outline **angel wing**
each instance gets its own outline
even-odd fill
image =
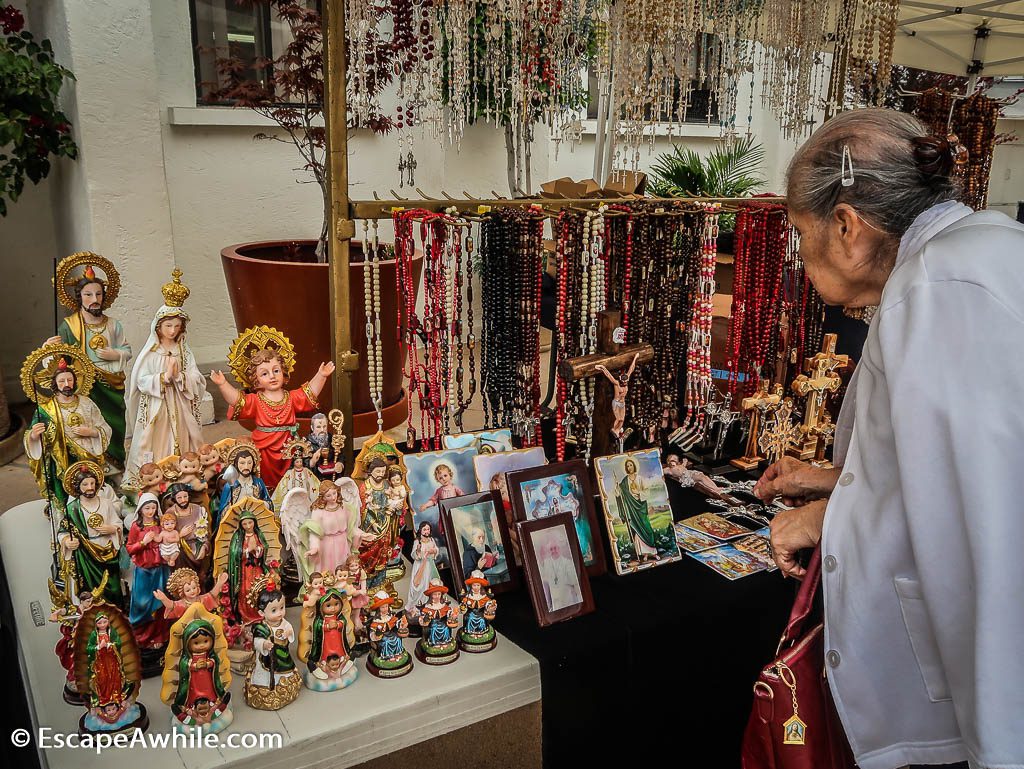
[[[308,519],[310,514],[311,500],[306,489],[299,487],[291,490],[286,494],[281,505],[280,514],[281,526],[286,545],[293,553],[297,552],[297,548],[300,541],[299,530],[303,522]]]
[[[341,501],[346,505],[350,504],[354,505],[358,508],[361,508],[361,501],[358,486],[352,478],[344,477],[336,480],[335,482],[339,487],[341,491]]]

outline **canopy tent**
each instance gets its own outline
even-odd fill
[[[894,64],[973,78],[1024,74],[1024,0],[993,0],[967,5],[958,5],[956,0],[900,0],[900,13],[893,54]]]

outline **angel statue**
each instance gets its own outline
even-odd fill
[[[88,694],[88,710],[79,721],[79,732],[89,734],[112,734],[148,728],[149,720],[144,704],[136,702],[142,678],[140,654],[127,618],[117,607],[97,601],[83,614],[76,627],[74,635],[74,669],[78,691]]]
[[[321,481],[316,496],[312,499],[304,489],[294,489],[287,494],[282,504],[281,521],[287,546],[295,556],[302,582],[307,583],[313,573],[333,573],[338,566],[345,564],[352,553],[356,553],[368,535],[360,528],[360,508],[358,487],[350,478],[339,478],[336,482],[327,480]]]
[[[186,339],[186,329],[191,317],[181,308],[191,291],[180,281],[181,271],[174,268],[171,281],[162,287],[164,303],[154,315],[148,340],[132,370],[128,401],[129,431],[132,439],[126,469],[129,478],[134,478],[142,465],[173,455],[196,454],[205,443],[200,426],[200,406],[206,391],[205,378],[196,366],[195,357]]]
[[[49,503],[58,521],[64,512],[68,499],[61,481],[69,466],[79,461],[90,461],[107,470],[116,472],[115,468],[106,466],[105,453],[110,444],[112,431],[98,406],[86,394],[93,387],[94,373],[88,359],[79,349],[64,344],[54,344],[34,350],[26,359],[21,370],[21,382],[26,395],[36,406],[30,426],[24,435],[24,446],[29,465],[41,494]]]
[[[120,470],[124,468],[126,420],[125,397],[125,372],[132,353],[120,321],[105,314],[118,296],[120,289],[120,274],[108,259],[90,252],[78,252],[62,259],[57,266],[54,280],[58,301],[71,312],[60,324],[57,335],[47,340],[46,345],[64,344],[77,349],[86,360],[91,371],[90,386],[82,390],[97,407],[111,431],[107,451],[108,458]],[[98,269],[104,277],[96,275]]]

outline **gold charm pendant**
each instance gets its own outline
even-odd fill
[[[107,339],[101,334],[94,334],[89,341],[89,346],[93,351],[97,351],[109,347]]]
[[[805,745],[806,724],[795,714],[785,722],[783,726],[784,734],[783,744],[790,745]]]

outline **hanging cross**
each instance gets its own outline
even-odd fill
[[[761,378],[758,388],[752,396],[742,399],[741,404],[742,411],[750,414],[749,418],[748,437],[745,452],[742,458],[731,460],[730,464],[744,470],[751,470],[756,468],[765,458],[759,454],[759,439],[763,422],[769,410],[774,408],[781,402],[782,386],[777,384],[774,392],[769,393],[769,380]]]
[[[837,391],[841,383],[841,377],[835,370],[847,367],[850,361],[849,355],[835,355],[837,336],[833,334],[826,334],[823,340],[822,351],[805,361],[805,365],[808,375],[801,375],[794,380],[791,388],[796,394],[807,398],[804,411],[804,420],[801,427],[802,444],[791,450],[791,454],[801,459],[808,459],[816,455],[818,447],[818,439],[817,426],[823,422],[827,394]]]

